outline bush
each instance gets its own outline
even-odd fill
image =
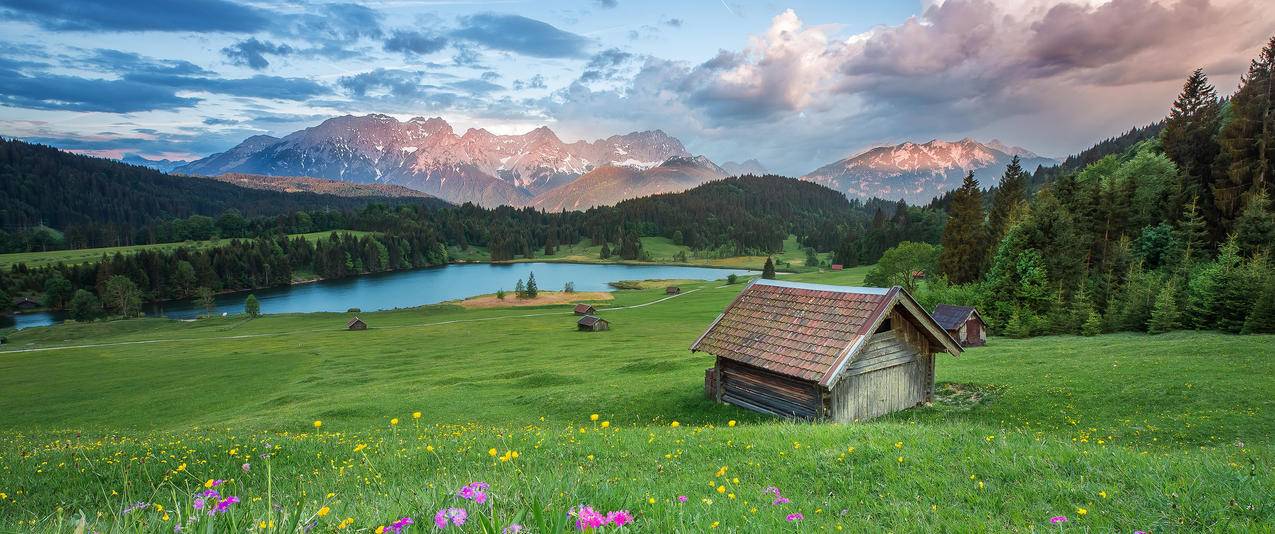
[[[499,289],[496,293],[496,297],[500,300],[505,300],[506,296],[506,292],[502,289]]]
[[[563,293],[575,293],[575,287],[573,282],[569,281],[564,284]]]
[[[255,295],[256,294],[250,294],[245,301],[245,313],[253,318],[259,317],[261,314],[259,301]]]
[[[92,320],[101,314],[102,308],[100,301],[93,293],[83,289],[78,289],[72,296],[68,306],[69,317],[76,322],[86,322]]]
[[[730,284],[734,284],[738,283],[738,277],[737,275],[732,273],[732,274],[728,275],[727,279],[727,283]]]

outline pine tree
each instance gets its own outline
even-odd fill
[[[1011,216],[1016,207],[1027,200],[1027,184],[1029,175],[1022,169],[1019,156],[1015,155],[1008,166],[992,199],[992,206],[988,216],[988,242],[997,243],[1005,234],[1011,222]]]
[[[985,257],[986,232],[984,222],[981,194],[978,183],[971,170],[964,180],[961,187],[954,192],[948,211],[948,219],[942,235],[942,250],[939,261],[940,270],[951,282],[959,284],[977,280],[982,274],[982,267]]]
[[[1081,328],[1081,335],[1088,337],[1092,337],[1101,334],[1103,329],[1103,319],[1096,311],[1090,310],[1087,318]]]
[[[1198,203],[1198,197],[1193,197],[1177,224],[1175,235],[1179,243],[1183,248],[1183,258],[1188,266],[1196,260],[1207,256],[1208,226],[1202,215]]]
[[[526,298],[526,287],[521,277],[517,282],[515,286],[515,294],[516,298],[522,299]]]
[[[249,294],[245,301],[245,313],[251,317],[255,318],[261,316],[260,304],[255,294]]]
[[[1272,72],[1275,68],[1275,37],[1271,38],[1257,58],[1253,60],[1238,89],[1230,99],[1229,118],[1219,134],[1220,154],[1215,169],[1217,176],[1214,187],[1214,194],[1224,232],[1229,232],[1242,207],[1244,197],[1248,192],[1262,188],[1270,181],[1275,170],[1275,134],[1275,110],[1271,100],[1275,97],[1275,86],[1272,82]]]
[[[1216,137],[1221,114],[1221,109],[1216,92],[1201,69],[1196,69],[1186,81],[1182,91],[1173,105],[1160,136],[1165,153],[1178,167],[1183,175],[1182,199],[1191,198],[1205,217],[1216,218],[1216,210],[1213,197],[1213,167],[1220,150]]]
[[[1071,329],[1068,333],[1077,334],[1083,333],[1084,326],[1089,319],[1094,313],[1093,304],[1089,296],[1089,290],[1082,289],[1076,292],[1073,296],[1070,306],[1070,325]]]
[[[1275,243],[1275,214],[1271,213],[1269,197],[1265,189],[1261,188],[1248,195],[1244,209],[1236,222],[1235,231],[1236,239],[1239,245],[1241,254],[1249,256],[1265,251],[1269,251]]]
[[[1270,334],[1275,333],[1275,276],[1268,273],[1265,277],[1265,282],[1241,331],[1244,334]]]
[[[776,275],[774,263],[770,257],[768,257],[763,267],[762,276],[763,279],[775,279]]]
[[[1021,339],[1029,337],[1031,334],[1028,318],[1024,317],[1024,312],[1016,307],[1011,314],[1004,330],[1005,335],[1011,338]]]
[[[1167,283],[1156,296],[1155,301],[1147,327],[1148,334],[1158,334],[1167,332],[1177,329],[1181,326],[1180,321],[1181,314],[1176,295],[1177,289],[1173,283]]]
[[[531,299],[537,298],[538,294],[538,286],[534,276],[534,272],[530,272],[526,283],[525,292],[526,298]]]
[[[600,255],[600,259],[609,259],[611,256],[611,252],[608,247],[608,245],[604,239],[601,245]]]

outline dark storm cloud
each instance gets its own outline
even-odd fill
[[[590,40],[580,35],[562,30],[542,21],[516,15],[491,13],[486,13],[461,17],[459,27],[450,33],[453,38],[474,43],[490,49],[510,52],[531,57],[551,58],[582,57],[591,44]]]
[[[29,21],[51,31],[204,31],[251,32],[263,30],[271,25],[269,14],[259,9],[223,0],[0,0],[0,11],[15,19]]]
[[[260,41],[254,37],[236,43],[221,50],[222,54],[226,56],[232,64],[249,67],[254,70],[262,70],[269,66],[269,60],[264,56],[269,55],[285,56],[293,54],[297,50],[286,44],[278,44],[268,41]]]
[[[417,31],[395,30],[383,45],[383,49],[388,52],[399,52],[405,55],[424,55],[434,53],[446,48],[449,42],[446,38],[438,35]]]

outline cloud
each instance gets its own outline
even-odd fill
[[[276,44],[269,41],[260,41],[254,37],[236,43],[220,50],[234,65],[246,66],[254,70],[262,70],[270,65],[265,55],[272,55],[285,56],[293,54],[297,50],[286,44]]]
[[[63,63],[85,66],[91,66],[106,72],[128,72],[170,75],[193,76],[207,76],[213,73],[185,60],[166,60],[147,57],[136,53],[104,48],[91,51],[86,57],[67,58]]]
[[[619,75],[621,68],[633,59],[634,55],[616,48],[611,48],[594,55],[586,65],[584,70],[580,77],[581,81],[587,82],[612,79]]]
[[[663,21],[662,20],[662,24],[671,27],[677,28],[681,28],[684,24],[684,20],[680,18],[670,18]]]
[[[531,89],[543,89],[547,87],[544,76],[540,74],[537,74],[526,80],[516,80],[513,84],[513,88],[516,90]]]
[[[492,92],[504,90],[504,86],[480,79],[472,79],[449,83],[447,86],[465,91],[472,94],[484,94]]]
[[[618,0],[594,0],[594,4],[601,8],[606,9],[610,9],[614,8],[618,6]]]
[[[384,42],[383,49],[388,52],[400,52],[406,55],[424,55],[434,53],[446,48],[449,42],[445,37],[416,31],[400,30],[395,30],[389,39]]]
[[[44,73],[32,76],[17,71],[0,69],[0,105],[32,109],[92,112],[126,113],[159,110],[171,110],[192,107],[201,100],[195,98],[177,96],[173,89],[127,80],[110,80]]]
[[[330,94],[331,89],[315,81],[304,78],[257,75],[246,78],[222,78],[168,75],[147,73],[129,73],[124,76],[124,80],[148,84],[154,86],[173,88],[195,92],[203,92],[243,97],[283,100],[303,101],[318,96]]]
[[[178,5],[163,6],[147,0],[64,0],[52,1],[30,0],[0,0],[0,11],[15,19],[33,22],[48,30],[57,31],[201,31],[250,32],[266,29],[271,23],[267,13],[255,8],[224,0],[184,0]]]
[[[518,15],[489,13],[461,17],[461,26],[451,32],[451,36],[456,39],[466,41],[495,50],[505,51],[531,57],[556,58],[581,57],[591,45],[591,41],[583,36],[559,29],[547,23]]]

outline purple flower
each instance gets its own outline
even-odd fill
[[[458,491],[457,495],[462,498],[473,501],[479,504],[484,504],[487,500],[487,495],[486,491],[490,486],[484,482],[474,482],[465,486]]]
[[[211,481],[211,485],[208,487],[217,487],[223,484],[224,480],[217,479]]]
[[[1068,521],[1068,518],[1064,516],[1054,516],[1049,519],[1050,524],[1060,524]]]
[[[509,525],[502,530],[502,534],[518,534],[524,529],[523,525],[514,523]]]
[[[246,473],[249,472],[251,467],[250,463],[245,463],[241,465],[242,471]]]
[[[619,527],[633,522],[634,518],[630,512],[626,510],[622,510],[618,511],[612,511],[607,514],[607,522],[616,526]]]
[[[595,529],[606,525],[608,521],[607,516],[600,513],[588,506],[582,505],[571,510],[571,515],[576,517],[576,525],[579,530]]]
[[[120,515],[126,515],[135,511],[146,508],[150,506],[150,504],[145,502],[136,502],[121,511]]]
[[[226,512],[230,506],[236,504],[241,500],[236,496],[230,496],[219,501],[216,506],[209,510],[209,515],[214,515]]]
[[[404,528],[414,523],[410,517],[403,517],[401,518],[385,528],[385,532],[393,532],[397,534],[401,533]]]
[[[787,521],[791,522],[795,522],[800,521],[804,519],[804,517],[800,512],[790,514],[786,517]]]
[[[207,489],[200,494],[205,498],[216,499],[220,497],[220,495],[218,491],[211,489]]]
[[[467,521],[467,511],[462,508],[442,508],[436,514],[434,520],[436,526],[440,529],[445,529],[450,524],[461,526]]]
[[[204,508],[205,504],[204,498],[200,497],[195,498],[192,504],[192,507],[197,510],[201,510]]]
[[[687,502],[688,498],[686,495],[679,495],[677,498],[678,502],[683,503]]]
[[[788,498],[782,496],[778,496],[773,500],[772,504],[777,506],[780,505],[787,504],[791,502]]]

